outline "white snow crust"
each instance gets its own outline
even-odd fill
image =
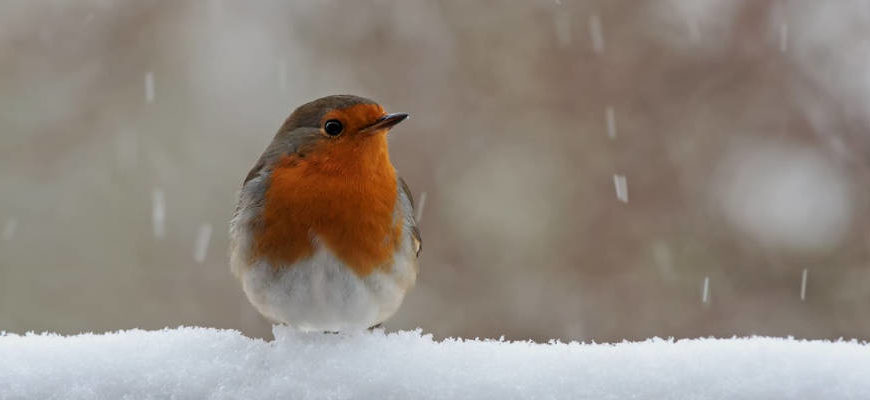
[[[651,339],[643,342],[604,344],[510,342],[495,340],[436,340],[418,330],[389,333],[381,331],[340,334],[300,333],[285,327],[275,327],[273,342],[248,338],[236,331],[205,328],[181,328],[156,331],[130,330],[113,333],[61,336],[52,334],[0,335],[0,399],[533,399],[870,399],[870,345],[853,341],[800,341],[792,339],[754,337],[750,338],[675,340]]]

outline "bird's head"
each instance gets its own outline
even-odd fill
[[[387,114],[381,106],[370,99],[349,95],[334,95],[318,99],[298,107],[285,121],[267,152],[273,152],[277,158],[292,154],[297,161],[306,160],[328,169],[351,167],[357,162],[370,163],[374,158],[387,155],[386,133],[394,126],[407,118],[409,114],[401,113]]]

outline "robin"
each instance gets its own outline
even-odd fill
[[[230,228],[230,261],[232,271],[241,282],[248,299],[261,314],[274,322],[287,324],[301,330],[334,332],[369,328],[381,324],[397,311],[407,290],[414,285],[418,271],[417,259],[421,250],[421,237],[415,221],[413,200],[408,185],[397,175],[389,157],[386,133],[409,116],[403,113],[388,114],[375,101],[351,95],[335,95],[318,99],[298,107],[286,120],[244,180]]]

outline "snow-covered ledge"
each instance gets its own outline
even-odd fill
[[[706,339],[673,341],[656,339],[634,343],[602,344],[505,342],[492,340],[436,340],[417,331],[384,334],[380,331],[338,335],[297,333],[282,327],[275,327],[276,340],[269,342],[247,338],[236,331],[201,328],[182,328],[157,331],[132,330],[100,335],[86,334],[74,336],[6,334],[0,337],[0,399],[169,399],[389,399],[506,399],[510,398],[585,399],[870,399],[870,346],[856,342],[803,341],[775,338]]]

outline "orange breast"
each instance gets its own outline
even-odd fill
[[[360,276],[365,276],[377,269],[389,268],[393,254],[400,242],[403,217],[394,215],[397,194],[396,173],[389,160],[385,135],[379,134],[375,136],[342,142],[324,142],[304,158],[285,156],[272,170],[270,186],[266,193],[261,229],[254,237],[254,259],[265,258],[276,268],[291,266],[295,262],[315,253],[315,239],[329,249]]]

